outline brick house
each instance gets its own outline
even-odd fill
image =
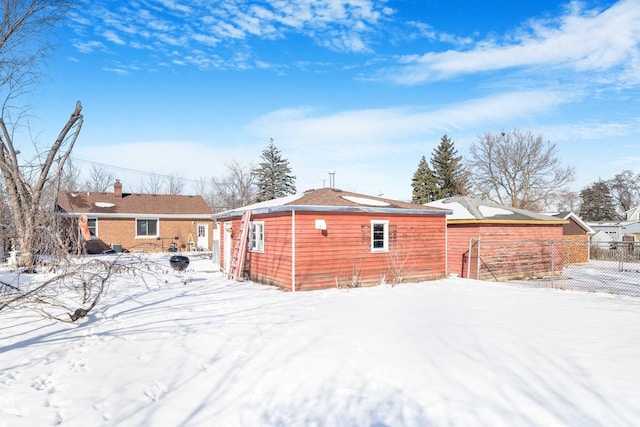
[[[213,215],[223,236],[221,240],[221,266],[227,274],[232,267],[232,249],[246,250],[246,259],[241,268],[241,276],[256,282],[273,285],[292,291],[340,287],[363,286],[404,281],[416,281],[443,278],[446,272],[445,258],[446,215],[449,211],[416,204],[363,195],[331,188],[323,188],[251,205]],[[245,212],[250,212],[247,242],[241,242],[242,217]]]
[[[563,226],[569,224],[567,220],[526,210],[503,206],[492,202],[460,196],[443,199],[425,204],[430,207],[449,209],[453,213],[447,217],[447,243],[448,273],[456,274],[462,277],[484,280],[507,280],[516,278],[541,276],[562,270]]]
[[[56,207],[57,217],[69,218],[68,225],[78,230],[78,223],[86,222],[91,237],[84,242],[87,253],[102,253],[109,250],[158,252],[169,251],[211,250],[213,242],[213,211],[201,196],[191,195],[162,195],[123,193],[121,183],[116,180],[113,192],[58,192]]]
[[[589,248],[590,236],[595,234],[594,230],[577,215],[572,212],[560,212],[556,213],[549,213],[550,216],[568,221],[563,226],[563,239],[564,243],[563,254],[563,265],[578,264],[583,264],[588,262],[590,258],[590,246]]]

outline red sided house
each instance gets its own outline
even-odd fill
[[[221,244],[221,265],[231,278],[243,278],[293,291],[340,287],[350,287],[435,279],[445,277],[445,258],[446,210],[376,197],[372,197],[331,188],[324,188],[268,201],[213,215],[224,235]]]
[[[121,183],[116,180],[113,193],[95,192],[59,192],[57,196],[57,216],[70,219],[69,223],[78,231],[84,223],[88,231],[85,246],[87,253],[102,253],[109,250],[122,251],[143,251],[152,252],[212,249],[213,222],[211,218],[213,211],[201,196],[181,195],[163,195],[123,193]]]
[[[447,217],[448,273],[481,280],[504,280],[542,276],[562,271],[562,253],[563,225],[569,221],[525,210],[502,206],[494,203],[468,197],[452,197],[428,203],[427,206],[448,209],[453,213]]]

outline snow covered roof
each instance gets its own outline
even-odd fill
[[[193,195],[163,195],[123,193],[120,197],[111,192],[73,192],[59,191],[57,197],[57,210],[60,215],[66,215],[77,216],[83,214],[94,217],[125,217],[149,215],[166,217],[210,219],[213,211],[201,196]]]
[[[298,194],[274,199],[215,214],[213,218],[218,219],[236,217],[249,210],[256,214],[270,213],[280,211],[303,210],[358,212],[378,212],[444,215],[452,213],[448,209],[434,208],[429,206],[366,195],[330,188],[323,188],[311,190]]]
[[[484,222],[546,222],[550,223],[557,222],[566,222],[566,220],[556,218],[546,215],[526,210],[504,206],[491,202],[464,196],[458,196],[443,199],[432,202],[426,204],[426,206],[437,208],[450,209],[453,213],[446,218],[449,223]]]

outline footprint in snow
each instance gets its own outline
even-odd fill
[[[45,400],[44,405],[46,407],[54,408],[59,409],[69,405],[71,402],[67,400],[63,400],[59,398],[54,394],[52,394]]]
[[[109,421],[111,418],[110,406],[108,402],[98,402],[93,405],[93,408],[100,413],[104,421]]]
[[[55,416],[54,419],[53,425],[56,426],[62,425],[64,421],[64,415],[62,411],[58,411]]]
[[[153,383],[147,386],[144,390],[144,395],[154,402],[159,400],[166,392],[167,390],[165,385],[158,381],[154,381]]]
[[[0,384],[7,385],[5,386],[10,386],[14,384],[18,381],[19,377],[19,373],[16,371],[8,370],[10,371],[6,371],[0,372]]]
[[[51,374],[41,374],[32,381],[31,387],[39,391],[45,390],[49,393],[55,392],[54,382]]]
[[[88,370],[88,364],[87,360],[83,358],[78,358],[80,359],[73,359],[68,361],[69,369],[74,372],[78,373],[80,372],[84,372]]]

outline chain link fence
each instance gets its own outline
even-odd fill
[[[514,283],[528,286],[575,290],[590,292],[599,292],[640,297],[640,242],[590,242],[586,240],[497,240],[471,239],[464,261],[465,277],[476,279]]]

